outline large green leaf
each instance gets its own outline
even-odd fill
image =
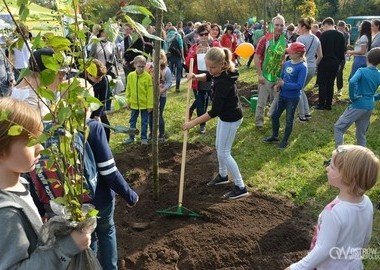
[[[19,17],[20,21],[26,21],[27,18],[29,14],[29,10],[26,4],[21,4],[20,6],[19,13]]]
[[[42,62],[46,68],[47,68],[56,72],[60,69],[60,65],[53,56],[46,55],[42,55],[41,58]]]
[[[167,10],[166,6],[163,0],[149,0],[149,1],[154,7],[162,10],[166,12]]]
[[[58,115],[58,119],[59,123],[62,123],[66,120],[71,116],[71,108],[69,107],[65,107],[60,109]]]
[[[142,25],[140,23],[133,21],[130,17],[130,20],[132,20],[135,27],[137,31],[138,32],[142,35],[155,40],[161,41],[163,40],[159,37],[151,34],[147,32],[146,28]]]
[[[71,43],[69,39],[59,36],[54,36],[50,38],[49,37],[47,44],[49,46],[53,48],[54,50],[59,51],[65,50],[69,50],[70,48]]]
[[[123,7],[122,6],[121,10],[126,13],[137,14],[142,14],[146,16],[149,16],[154,17],[152,13],[146,8],[141,6],[133,5],[128,5]]]
[[[42,85],[46,86],[50,85],[55,81],[56,77],[56,72],[52,70],[48,69],[46,69],[42,71],[40,75],[40,78]]]
[[[119,26],[116,22],[111,19],[109,19],[104,25],[104,30],[107,34],[108,36],[108,40],[112,42],[115,42],[119,33]]]
[[[95,64],[95,63],[92,62],[87,68],[86,71],[93,77],[97,77],[97,68]]]
[[[44,87],[40,87],[36,90],[38,94],[38,95],[42,97],[47,99],[48,100],[53,101],[57,98],[56,97],[53,91],[48,89]]]

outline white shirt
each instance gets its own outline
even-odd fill
[[[27,68],[29,64],[30,53],[26,44],[24,43],[22,48],[21,51],[16,48],[13,49],[14,59],[14,66],[16,69],[20,69]]]
[[[327,205],[320,215],[318,221],[313,239],[316,240],[315,245],[307,256],[300,261],[290,266],[291,270],[315,270],[360,270],[364,268],[361,260],[360,253],[368,244],[371,236],[373,219],[373,206],[368,196],[364,195],[363,200],[359,203],[351,203],[341,200],[337,197],[334,201]]]
[[[13,87],[11,95],[11,97],[15,99],[24,101],[33,107],[40,111],[42,117],[44,117],[48,112],[49,114],[49,110],[48,108],[44,103],[48,104],[46,100],[41,97],[40,99],[32,88],[26,87],[28,88],[23,88]],[[42,100],[41,100],[42,98],[45,101],[43,103]]]

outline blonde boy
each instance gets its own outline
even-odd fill
[[[130,125],[130,128],[136,128],[136,124],[139,114],[141,114],[141,144],[148,144],[147,132],[148,126],[149,112],[151,112],[153,108],[153,87],[152,78],[150,74],[145,70],[146,62],[146,58],[140,55],[134,58],[133,63],[135,70],[128,75],[127,79],[126,94],[127,102],[127,106],[131,111],[131,116],[129,121]],[[123,143],[128,145],[135,141],[134,135],[130,135],[130,137]]]

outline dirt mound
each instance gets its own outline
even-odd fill
[[[163,210],[173,206],[169,211],[178,213],[178,190],[180,175],[182,144],[169,142],[160,145],[160,201],[154,201],[151,171],[151,147],[136,145],[127,148],[124,153],[115,156],[120,171],[128,178],[130,183],[140,193],[140,200],[137,206],[126,213],[125,201],[117,199],[115,217],[117,228],[119,258],[124,260],[127,269],[257,269],[283,269],[306,254],[311,238],[311,231],[313,219],[308,212],[295,206],[287,200],[253,192],[250,196],[240,200],[230,201],[223,199],[222,195],[230,190],[232,184],[215,187],[207,187],[206,183],[217,173],[217,163],[216,154],[213,148],[199,144],[188,144],[183,206],[201,215],[201,218],[194,218],[157,214],[156,210]]]

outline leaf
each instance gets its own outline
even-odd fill
[[[18,80],[24,79],[23,78],[31,75],[32,73],[33,72],[29,69],[27,68],[23,68],[25,69],[22,69],[18,78]]]
[[[99,212],[99,211],[94,208],[92,209],[87,212],[87,216],[92,217],[96,217]]]
[[[137,14],[142,14],[146,16],[154,17],[152,13],[146,8],[142,6],[132,5],[129,5],[122,7],[121,10],[126,13]]]
[[[19,125],[14,125],[10,127],[8,131],[8,135],[11,136],[16,136],[20,135],[23,130],[23,127]]]
[[[110,18],[104,25],[104,31],[106,32],[108,36],[108,40],[112,42],[115,42],[118,36],[119,32],[119,25],[114,21]]]
[[[56,73],[55,71],[48,69],[44,69],[40,74],[40,78],[42,85],[46,86],[50,85],[55,81],[56,77]]]
[[[149,1],[155,8],[160,9],[166,12],[167,10],[166,6],[163,0],[149,0]]]
[[[0,115],[0,121],[3,121],[8,119],[8,117],[9,111],[2,111]]]
[[[65,205],[65,199],[62,197],[58,197],[54,199],[53,200],[53,201],[60,205]]]
[[[53,56],[46,55],[42,55],[41,58],[42,62],[46,68],[50,69],[54,71],[58,71],[60,68],[60,64],[55,60]]]
[[[63,107],[65,108],[61,108],[58,113],[58,119],[59,123],[63,123],[66,120],[71,116],[71,111],[70,107]]]
[[[135,26],[137,31],[144,36],[145,36],[152,39],[160,41],[161,41],[163,40],[159,37],[151,34],[147,32],[146,28],[144,26],[137,22],[135,22]]]
[[[96,63],[91,62],[91,63],[87,69],[85,70],[93,77],[97,77],[97,68],[95,64]]]
[[[51,47],[55,50],[57,51],[68,50],[70,49],[71,44],[70,40],[64,37],[58,36],[53,36],[50,40],[49,38],[47,45]]]
[[[19,17],[20,21],[26,21],[27,16],[28,18],[29,13],[29,9],[26,4],[21,4],[20,6],[19,13]]]
[[[51,101],[54,101],[56,99],[55,95],[53,91],[48,89],[44,87],[41,87],[36,90],[38,94],[38,95]]]
[[[89,104],[91,112],[92,111],[94,111],[98,109],[102,106],[104,105],[99,101],[100,100],[96,98],[91,96],[87,96],[89,97],[86,97],[86,100]]]

